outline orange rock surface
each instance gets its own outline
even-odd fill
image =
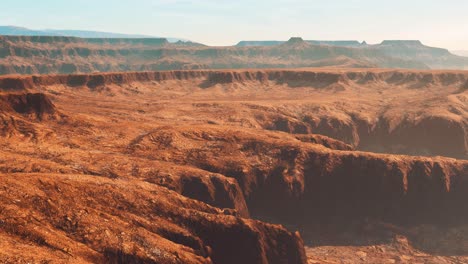
[[[300,69],[289,70],[182,71],[72,75],[5,76],[0,78],[0,252],[0,261],[9,263],[50,261],[54,263],[76,262],[169,263],[333,263],[346,259],[353,263],[371,263],[382,260],[392,263],[461,263],[468,260],[467,209],[464,202],[468,199],[467,123],[468,73],[461,71],[415,71],[336,69]]]

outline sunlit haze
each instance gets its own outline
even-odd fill
[[[236,1],[218,0],[140,0],[136,1],[86,0],[65,1],[59,0],[32,0],[14,1],[2,1],[0,12],[0,24],[20,26],[35,29],[76,29],[150,35],[154,36],[183,38],[211,45],[232,45],[241,40],[285,40],[292,36],[300,36],[305,39],[324,40],[365,40],[369,43],[377,43],[385,39],[418,39],[427,45],[447,48],[453,50],[468,50],[467,15],[468,1],[458,0],[434,1],[412,0],[377,1],[373,0],[338,0],[320,1],[298,0],[262,0],[254,1],[240,0]]]

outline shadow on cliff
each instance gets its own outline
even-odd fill
[[[336,221],[323,218],[300,223],[300,220],[294,223],[282,221],[269,217],[254,215],[255,218],[274,223],[280,223],[290,230],[299,230],[304,241],[305,246],[311,248],[329,246],[337,247],[346,246],[363,247],[396,244],[400,247],[412,248],[425,253],[436,256],[464,256],[468,255],[468,225],[446,225],[424,224],[409,226],[395,224],[378,220],[362,219],[361,220],[344,218],[340,221]]]

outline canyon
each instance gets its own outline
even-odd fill
[[[0,200],[0,262],[101,263],[466,263],[468,259],[468,212],[465,202],[468,197],[468,73],[460,70],[422,70],[343,68],[324,68],[220,70],[193,69],[189,70],[0,76]],[[73,51],[76,45],[105,46],[112,50],[117,46],[156,45],[139,39],[79,44],[82,40],[59,37]],[[24,59],[30,51],[40,57],[54,53],[47,38],[38,39],[24,52]],[[187,43],[171,44],[162,41],[159,45],[181,45],[173,50],[184,53],[186,49],[202,51],[207,47],[186,47]],[[300,40],[293,40],[293,47],[313,45]],[[46,73],[59,73],[52,62]],[[23,37],[14,41],[30,42],[31,38]],[[99,56],[92,49],[90,57]],[[31,68],[30,73],[43,73]]]

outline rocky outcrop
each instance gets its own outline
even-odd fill
[[[45,118],[49,118],[56,117],[58,114],[54,105],[51,101],[45,94],[39,93],[25,93],[23,94],[0,94],[0,112],[13,113],[17,113],[23,115],[32,117],[36,119],[41,120]]]
[[[0,93],[0,137],[9,138],[20,136],[24,139],[22,140],[29,139],[36,141],[41,138],[48,137],[55,134],[47,128],[40,127],[40,124],[48,120],[52,120],[56,121],[63,120],[67,117],[56,109],[55,105],[51,101],[48,96],[42,93],[8,93],[4,94]]]
[[[167,188],[185,196],[208,204],[223,209],[225,214],[237,215],[245,218],[249,218],[249,212],[242,192],[236,180],[226,177],[222,175],[201,170],[185,166],[166,168],[159,166],[157,171],[141,172],[134,172],[135,176],[139,176],[147,182],[153,183]]]

